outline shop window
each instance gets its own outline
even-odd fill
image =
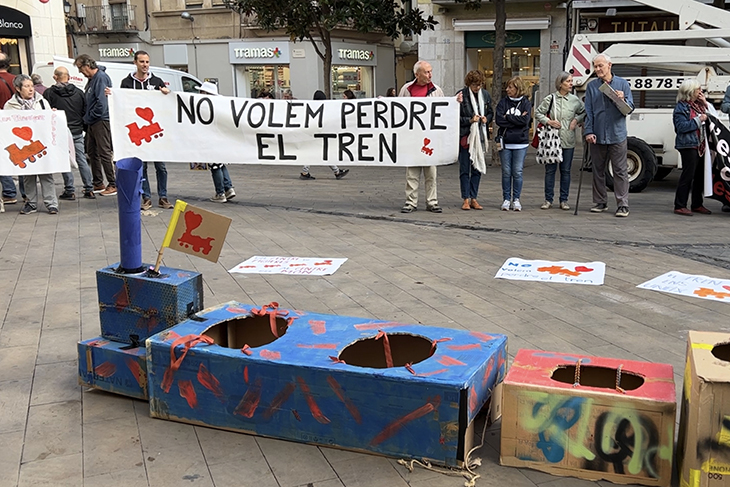
[[[275,98],[281,99],[286,91],[291,89],[290,80],[290,71],[288,66],[249,66],[247,70],[249,74],[249,80],[252,98],[257,98],[262,92],[266,91],[273,94]]]
[[[526,84],[527,94],[532,94],[533,87],[539,83],[540,69],[540,49],[536,47],[514,47],[505,49],[503,61],[503,77],[502,81],[503,91],[508,80],[514,76],[520,76]],[[486,84],[485,88],[490,92],[493,84],[494,49],[485,48],[477,50],[478,69],[484,73],[486,78]]]
[[[334,99],[342,98],[343,94],[345,90],[352,90],[357,98],[366,98],[372,96],[372,68],[367,66],[334,66],[332,70],[332,95]]]
[[[0,51],[9,56],[10,58],[10,68],[8,72],[16,75],[21,73],[20,56],[20,52],[18,39],[0,38]]]

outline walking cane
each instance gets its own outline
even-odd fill
[[[592,163],[590,158],[589,143],[584,141],[584,145],[583,156],[581,164],[579,182],[575,206],[574,215],[577,215],[581,189],[582,185],[583,173],[589,168],[590,168]]]

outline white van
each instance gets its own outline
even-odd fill
[[[53,73],[56,66],[64,66],[69,70],[70,82],[76,85],[83,90],[88,80],[74,67],[74,59],[54,56],[53,61],[48,63],[36,63],[33,67],[33,73],[39,74],[46,86],[52,86],[53,82]],[[150,67],[150,72],[163,79],[170,91],[199,93],[196,88],[203,83],[195,77],[182,71],[167,68],[155,67]],[[137,70],[133,64],[97,61],[97,65],[104,66],[111,79],[114,88],[119,88],[123,79],[129,74]]]

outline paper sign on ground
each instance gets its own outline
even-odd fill
[[[605,262],[592,262],[584,263],[565,261],[558,262],[538,260],[525,260],[517,258],[509,258],[500,268],[495,277],[505,279],[563,283],[593,285],[603,285],[605,273]]]
[[[301,275],[331,275],[348,259],[344,258],[314,258],[292,257],[266,256],[254,256],[229,270],[230,273],[280,274]]]
[[[651,290],[718,301],[730,302],[730,280],[713,278],[707,276],[686,274],[675,271],[671,271],[641,284],[636,287]]]
[[[69,151],[69,141],[65,113],[61,111],[41,110],[21,110],[17,111],[5,110],[0,113],[0,175],[15,176],[70,172]]]
[[[316,101],[312,100],[261,100],[188,93],[171,93],[167,95],[145,90],[115,90],[109,98],[112,139],[116,158],[135,157],[148,161],[249,164],[324,165],[372,165],[384,167],[429,166],[454,163],[458,154],[459,105],[454,97],[422,98],[397,98]]]

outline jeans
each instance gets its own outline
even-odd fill
[[[216,195],[224,194],[225,192],[233,187],[232,181],[231,181],[228,170],[226,166],[221,164],[216,168],[211,165],[211,174],[213,181],[215,189]]]
[[[681,156],[682,166],[682,171],[678,183],[675,196],[674,205],[674,209],[686,208],[690,194],[692,195],[691,209],[695,209],[703,206],[703,196],[704,156],[700,156],[697,148],[685,148],[679,150]]]
[[[167,170],[164,162],[154,162],[156,174],[157,190],[159,198],[166,198],[167,194]],[[151,191],[148,176],[148,162],[145,161],[143,165],[143,171],[142,190],[144,199],[149,199],[151,195]]]
[[[504,149],[500,151],[500,158],[502,166],[502,183],[503,199],[509,201],[515,200],[520,198],[523,182],[523,172],[524,162],[527,151],[527,147],[520,149]]]
[[[574,148],[562,148],[563,155],[561,163],[557,164],[549,164],[545,165],[545,200],[552,203],[554,198],[554,193],[555,175],[557,171],[557,165],[560,169],[560,202],[568,202],[571,177],[571,168],[574,152]]]
[[[2,185],[2,197],[9,198],[16,198],[17,192],[12,176],[0,176],[0,182]]]
[[[85,148],[85,140],[83,134],[73,135],[76,160],[83,184],[85,193],[93,191],[93,184],[91,170],[86,159]],[[67,173],[62,173],[64,184],[64,191],[68,193],[75,193],[75,184],[73,172],[72,171]]]
[[[462,199],[476,199],[478,195],[478,191],[481,177],[481,173],[473,167],[470,159],[469,150],[460,146],[458,159],[459,161],[459,171],[461,195]]]

